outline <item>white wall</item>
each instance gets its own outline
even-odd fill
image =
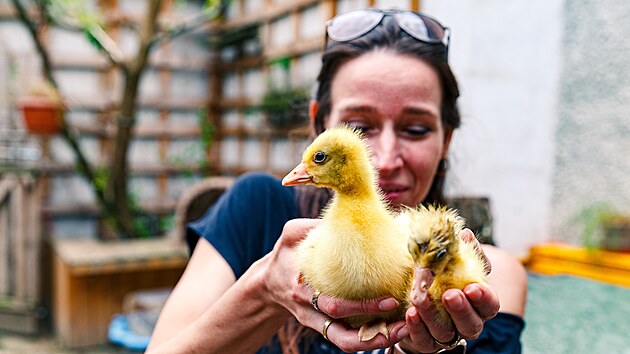
[[[460,107],[464,124],[456,134],[450,155],[451,171],[447,187],[447,194],[481,195],[490,197],[493,209],[495,241],[503,248],[519,256],[525,255],[531,245],[548,239],[550,227],[554,154],[554,133],[557,117],[556,111],[559,72],[563,0],[508,1],[494,0],[427,0],[422,2],[422,11],[438,19],[452,30],[452,44],[449,55],[450,62],[459,81],[461,93]]]
[[[630,60],[630,22],[626,20],[630,14],[630,2],[623,0],[585,0],[581,1],[567,1],[564,6],[565,16],[562,46],[563,56],[559,98],[559,122],[556,137],[556,170],[553,183],[554,192],[551,231],[556,238],[576,244],[583,243],[583,227],[588,218],[578,216],[586,209],[595,207],[600,204],[606,204],[626,214],[630,214],[630,120],[630,71],[628,67]]]

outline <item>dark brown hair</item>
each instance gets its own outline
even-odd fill
[[[338,42],[330,41],[327,45],[322,57],[322,65],[314,92],[314,98],[318,103],[318,110],[313,122],[315,134],[319,134],[325,130],[324,126],[325,118],[331,113],[331,84],[340,66],[348,61],[379,48],[386,49],[402,55],[411,55],[427,63],[436,70],[440,79],[442,91],[441,117],[443,125],[446,129],[455,129],[460,126],[461,118],[456,103],[459,93],[457,82],[446,60],[446,54],[447,48],[441,44],[424,43],[412,37],[402,30],[391,16],[385,16],[380,24],[372,30],[359,38],[345,42]],[[332,196],[332,192],[328,189],[309,186],[299,186],[297,196],[300,209],[299,214],[303,217],[316,218]],[[307,347],[309,343],[317,333],[307,328],[301,327],[292,317],[278,333],[283,353],[298,353],[298,346]],[[441,161],[429,192],[424,202],[445,204],[443,189],[447,165],[445,160]],[[302,337],[302,344],[298,345],[300,339],[295,337]]]

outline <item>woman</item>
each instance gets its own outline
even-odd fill
[[[164,308],[153,335],[149,352],[265,352],[274,353],[293,348],[312,352],[361,351],[387,348],[380,352],[431,353],[456,347],[460,338],[469,339],[468,352],[520,352],[519,336],[523,326],[526,278],[523,268],[512,256],[491,246],[482,247],[493,268],[489,278],[490,288],[472,283],[463,290],[450,289],[442,297],[453,320],[453,326],[440,326],[429,302],[408,309],[405,320],[394,324],[389,338],[379,335],[366,343],[358,340],[357,331],[331,319],[390,310],[399,304],[392,298],[367,301],[349,301],[314,295],[314,289],[298,283],[294,247],[318,221],[299,217],[315,217],[329,197],[325,190],[299,190],[283,187],[275,177],[253,173],[243,177],[189,230],[194,251],[186,270]],[[448,30],[427,16],[407,11],[383,11],[371,9],[354,11],[338,16],[328,24],[326,45],[316,96],[309,109],[315,133],[342,123],[360,128],[368,138],[379,174],[379,185],[392,205],[415,205],[419,203],[441,201],[447,154],[453,131],[461,124],[456,102],[458,95],[457,84],[447,63]],[[312,337],[295,320],[318,333]],[[472,233],[467,230],[461,236],[471,239]]]

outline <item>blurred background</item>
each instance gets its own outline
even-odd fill
[[[54,344],[66,348],[89,348],[111,342],[114,313],[143,313],[124,322],[123,335],[148,323],[139,341],[150,334],[151,313],[161,294],[176,282],[188,258],[180,232],[199,193],[198,186],[212,178],[213,198],[230,185],[231,178],[248,171],[265,171],[282,177],[295,163],[310,140],[305,106],[320,66],[325,21],[344,11],[365,7],[398,8],[424,11],[452,29],[449,61],[460,83],[463,126],[456,132],[449,158],[448,197],[469,202],[483,234],[524,261],[531,269],[528,327],[523,338],[527,352],[593,352],[623,345],[623,336],[607,328],[629,329],[630,229],[630,187],[629,130],[630,73],[627,69],[630,4],[620,0],[551,1],[445,0],[256,0],[206,1],[164,0],[160,2],[135,0],[53,1],[0,0],[0,330],[34,336],[52,332]],[[48,111],[59,125],[44,128],[26,120],[27,113]],[[119,213],[128,208],[131,222],[126,228]],[[568,274],[572,277],[541,277],[538,273]],[[585,318],[593,318],[594,327],[584,326]]]

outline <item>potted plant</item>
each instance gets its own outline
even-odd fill
[[[25,126],[30,133],[41,135],[49,135],[58,133],[61,129],[63,121],[63,116],[65,109],[61,96],[57,90],[48,82],[44,82],[36,85],[31,88],[26,96],[21,99],[19,103],[19,107],[22,112]]]
[[[602,220],[603,236],[601,242],[602,249],[614,251],[630,252],[630,216],[621,214],[606,215]]]
[[[583,209],[578,216],[578,220],[583,223],[583,239],[584,245],[588,248],[598,248],[610,251],[619,251],[630,252],[630,215],[625,214],[620,212],[610,205],[605,203],[590,206]]]
[[[307,107],[310,98],[307,89],[301,88],[293,88],[279,89],[273,88],[264,95],[258,108],[267,115],[268,122],[271,127],[277,129],[287,129],[295,127],[308,122],[308,118],[306,117]]]

